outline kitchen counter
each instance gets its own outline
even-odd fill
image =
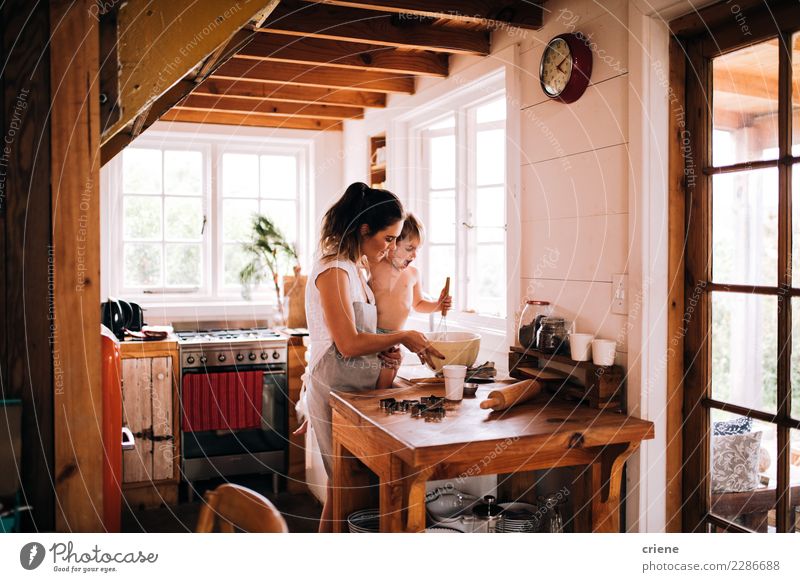
[[[413,385],[399,379],[395,388],[366,394],[332,393],[334,474],[333,479],[334,532],[345,529],[345,519],[352,511],[372,506],[380,507],[380,527],[382,532],[425,531],[425,485],[427,481],[491,474],[516,474],[537,469],[589,465],[586,507],[590,507],[589,531],[619,532],[619,495],[623,464],[644,440],[654,438],[654,423],[614,412],[598,410],[540,395],[537,399],[502,412],[480,409],[479,404],[491,390],[514,381],[481,385],[475,398],[446,403],[446,417],[438,422],[430,422],[404,414],[387,414],[378,406],[381,398],[414,399],[429,395],[444,396],[443,385]],[[376,487],[371,487],[370,471],[378,477],[377,501],[373,498]]]

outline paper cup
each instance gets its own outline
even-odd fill
[[[614,364],[616,348],[616,341],[612,340],[596,339],[591,342],[592,360],[595,365],[602,366],[609,366]]]
[[[571,355],[571,359],[575,361],[586,361],[590,360],[592,352],[592,341],[595,337],[593,335],[584,333],[574,333],[569,335],[569,340]]]
[[[442,368],[445,381],[445,398],[448,400],[463,400],[463,391],[467,368],[462,365],[446,365]]]

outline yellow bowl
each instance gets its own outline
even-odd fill
[[[473,365],[478,356],[480,345],[480,336],[472,332],[439,332],[426,334],[432,346],[445,356],[444,360],[433,357],[433,366],[427,366],[438,374],[444,365],[464,365],[468,367]]]

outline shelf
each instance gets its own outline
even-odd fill
[[[539,359],[540,367],[544,368],[550,363],[555,363],[563,365],[567,365],[577,369],[598,373],[599,370],[604,370],[600,374],[612,372],[617,372],[621,373],[625,370],[620,366],[616,365],[608,366],[600,366],[596,365],[591,361],[574,361],[571,357],[561,354],[552,354],[529,348],[528,349],[518,346],[511,346],[510,351]]]

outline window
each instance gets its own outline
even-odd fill
[[[112,273],[110,294],[129,297],[158,295],[163,301],[184,300],[188,295],[199,300],[232,299],[240,297],[239,272],[247,260],[240,244],[249,237],[251,218],[257,212],[273,218],[288,239],[296,244],[303,259],[308,246],[309,227],[308,181],[310,143],[300,140],[284,142],[199,138],[193,134],[190,145],[177,133],[155,135],[151,132],[126,149],[112,164],[111,173],[111,241],[108,265]],[[262,285],[253,297],[264,302],[274,302],[274,292]],[[286,265],[287,274],[291,274],[290,265]]]
[[[800,78],[792,82],[791,73],[800,69],[800,17],[780,20],[783,31],[773,30],[772,37],[754,38],[744,47],[741,38],[710,30],[712,38],[736,39],[733,46],[704,42],[705,36],[689,41],[687,71],[696,71],[697,81],[687,83],[686,111],[703,111],[701,118],[687,119],[685,153],[698,172],[686,172],[687,236],[686,287],[687,322],[686,349],[686,411],[684,442],[697,442],[697,446],[685,447],[684,528],[691,531],[716,531],[741,528],[756,531],[800,531],[798,495],[800,490],[800,332],[800,148],[791,128],[800,118]],[[711,95],[710,111],[706,106],[706,95]]]
[[[441,288],[446,277],[450,276],[457,312],[494,319],[497,327],[506,317],[506,245],[505,114],[506,100],[504,94],[496,93],[490,97],[456,108],[454,113],[425,124],[418,131],[422,169],[419,183],[420,201],[413,205],[422,215],[427,228],[427,239],[422,249],[426,260],[426,280],[432,292]]]

